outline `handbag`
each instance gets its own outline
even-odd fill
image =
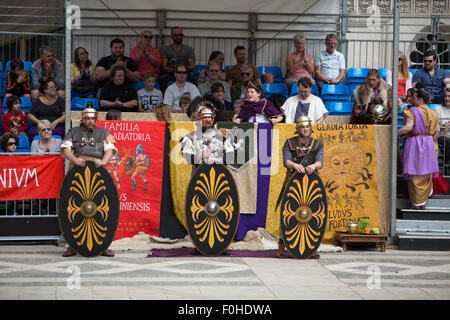
[[[441,172],[440,171],[438,176],[433,178],[433,193],[436,194],[446,194],[448,189],[449,185],[445,178],[443,176]]]

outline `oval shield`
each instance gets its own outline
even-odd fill
[[[286,187],[281,204],[280,223],[280,235],[284,242],[286,248],[295,258],[304,259],[309,258],[319,247],[325,232],[327,221],[327,205],[325,188],[318,174],[314,172],[310,175],[300,173],[296,172],[290,179]]]
[[[236,233],[239,220],[239,198],[237,188],[234,179],[229,170],[223,165],[217,164],[211,165],[203,164],[195,171],[190,180],[187,191],[185,207],[186,222],[190,238],[196,248],[204,255],[219,255],[228,248]]]
[[[112,177],[107,170],[103,167],[96,168],[93,161],[86,161],[86,167],[74,166],[68,171],[64,179],[60,190],[59,213],[59,221],[61,232],[70,246],[79,254],[86,257],[93,257],[98,255],[107,249],[111,243],[115,235],[118,226],[120,209],[119,198],[118,192]]]

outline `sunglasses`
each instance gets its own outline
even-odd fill
[[[151,35],[144,35],[142,36],[146,39],[153,39],[153,36]]]
[[[425,64],[426,63],[431,63],[435,60],[423,60]]]
[[[18,142],[8,142],[8,146],[12,146],[13,145],[18,146]]]
[[[172,34],[173,37],[184,37],[184,34],[182,33],[180,34]]]
[[[241,72],[241,76],[247,75],[245,76],[250,76],[251,73],[249,72]]]
[[[48,132],[53,130],[49,128],[48,128],[44,128],[40,130],[43,132]]]
[[[80,52],[79,55],[88,55],[88,52],[86,51],[82,52]]]
[[[186,74],[189,72],[185,71],[177,71],[174,73],[181,74]]]

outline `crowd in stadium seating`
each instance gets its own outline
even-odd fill
[[[130,56],[125,56],[125,43],[119,38],[110,41],[110,55],[103,57],[96,64],[90,60],[87,48],[79,47],[74,50],[73,61],[70,67],[72,108],[84,109],[87,100],[93,102],[94,107],[101,111],[118,110],[122,112],[153,112],[162,106],[169,112],[192,113],[192,104],[199,99],[207,99],[223,111],[219,120],[293,122],[301,115],[308,115],[314,123],[323,123],[327,115],[340,115],[351,116],[350,123],[370,123],[366,115],[374,106],[382,105],[392,113],[392,73],[390,69],[346,68],[344,55],[337,51],[338,39],[333,33],[325,37],[325,49],[315,57],[306,53],[306,42],[303,34],[296,34],[293,39],[295,50],[286,57],[286,74],[282,76],[280,67],[263,67],[248,63],[246,47],[240,46],[234,48],[235,65],[224,67],[224,54],[216,49],[211,53],[207,65],[196,64],[194,49],[183,43],[184,37],[182,28],[174,27],[171,31],[172,43],[159,50],[152,45],[153,33],[147,30],[142,32],[137,46],[130,48]],[[53,49],[44,46],[40,51],[40,58],[33,63],[14,59],[9,62],[2,75],[3,94],[1,133],[11,132],[18,135],[27,135],[31,146],[36,136],[41,137],[40,148],[47,150],[46,144],[49,140],[42,135],[42,121],[47,121],[44,129],[51,129],[51,135],[63,137],[65,114],[65,78],[63,65],[55,58]],[[398,95],[403,107],[407,100],[407,91],[421,81],[430,91],[433,104],[442,104],[440,115],[448,117],[450,103],[445,86],[450,86],[448,70],[436,68],[436,54],[430,51],[424,55],[424,68],[417,70],[408,69],[407,55],[400,51],[398,69]],[[268,101],[261,110],[253,107],[260,101]],[[440,125],[450,126],[447,120]]]

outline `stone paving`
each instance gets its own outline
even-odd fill
[[[79,299],[83,300],[110,299],[139,300],[144,299],[181,300],[322,300],[326,299],[341,300],[393,300],[408,299],[435,300],[450,299],[450,251],[430,252],[388,250],[384,253],[368,249],[341,253],[322,253],[320,260],[309,260],[223,257],[147,258],[148,252],[131,250],[117,252],[114,258],[98,257],[88,259],[78,256],[63,259],[64,249],[51,245],[0,245],[0,299],[17,300],[31,299],[36,300],[56,300]]]

